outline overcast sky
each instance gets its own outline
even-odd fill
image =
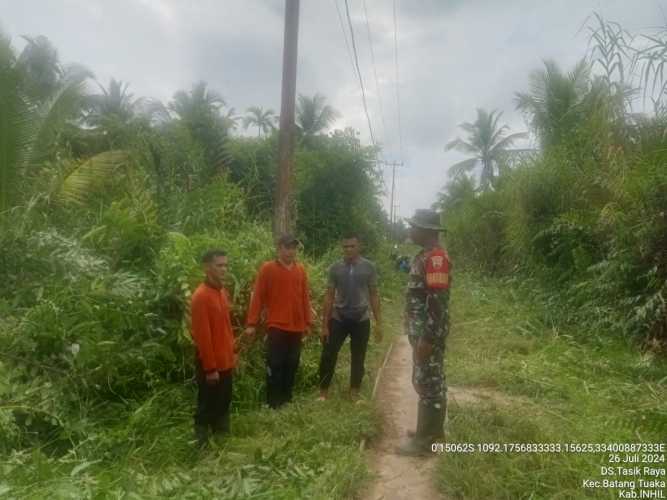
[[[526,89],[529,72],[541,66],[543,59],[554,59],[564,68],[569,68],[586,53],[587,35],[580,27],[594,10],[635,33],[666,24],[667,0],[397,0],[398,82],[403,145],[400,149],[394,56],[393,4],[391,0],[365,0],[379,86],[375,81],[363,0],[349,0],[357,49],[374,133],[387,161],[403,161],[405,166],[397,171],[397,199],[400,216],[410,216],[416,207],[429,207],[447,179],[447,166],[463,158],[457,153],[444,151],[445,144],[459,135],[458,123],[474,120],[476,107],[502,110],[504,120],[515,131],[527,130],[521,115],[514,110],[514,92]],[[100,82],[107,84],[111,77],[129,82],[131,93],[168,100],[177,89],[189,89],[193,82],[203,80],[223,95],[229,105],[241,111],[254,104],[279,111],[281,77],[284,0],[0,0],[0,29],[10,36],[16,48],[22,47],[20,35],[46,35],[56,46],[63,62],[80,62],[93,71]],[[342,115],[334,127],[352,126],[359,131],[362,142],[371,143],[362,103],[361,92],[344,37],[349,38],[349,29],[341,27],[337,6],[345,20],[345,0],[301,0],[297,91],[308,96],[320,91]],[[390,186],[389,170],[385,179]]]

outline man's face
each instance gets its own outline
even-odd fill
[[[286,246],[284,245],[278,245],[278,251],[279,259],[286,264],[290,264],[294,262],[297,254],[297,249],[298,245],[296,244],[291,244]]]
[[[226,256],[218,256],[214,257],[212,261],[206,265],[206,273],[210,280],[214,282],[221,285],[227,270],[228,260]]]
[[[346,239],[342,240],[342,247],[344,258],[349,261],[356,259],[359,255],[360,251],[360,246],[357,238]]]
[[[437,231],[411,226],[409,230],[409,236],[412,242],[420,246],[424,247],[430,244],[433,239],[438,240]]]

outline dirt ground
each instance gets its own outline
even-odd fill
[[[436,491],[434,471],[436,455],[423,458],[402,457],[395,453],[395,449],[406,437],[406,430],[415,428],[417,416],[417,396],[411,384],[412,362],[412,351],[406,336],[401,336],[396,339],[390,355],[380,377],[375,403],[382,413],[385,424],[384,433],[380,440],[370,445],[368,452],[370,466],[375,476],[371,484],[360,496],[363,500],[417,500],[446,499]],[[488,388],[448,386],[448,408],[455,408],[459,406],[491,403],[498,406],[524,404],[519,398],[511,398],[501,393]]]
[[[375,403],[381,410],[385,421],[384,434],[378,442],[374,443],[369,451],[369,458],[372,470],[375,474],[375,480],[361,497],[365,500],[415,500],[444,498],[435,490],[433,470],[435,465],[435,457],[419,458],[403,457],[395,454],[395,449],[406,437],[406,430],[415,428],[417,415],[417,397],[411,383],[412,363],[411,348],[406,337],[402,336],[397,338],[387,363],[382,373]]]

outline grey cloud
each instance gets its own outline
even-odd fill
[[[459,123],[474,120],[476,107],[504,110],[503,118],[515,131],[526,130],[522,117],[514,108],[514,93],[526,89],[530,72],[540,67],[543,59],[553,58],[566,69],[585,54],[587,39],[580,26],[595,8],[632,31],[658,25],[664,18],[658,0],[565,0],[561,2],[537,2],[533,0],[397,0],[401,111],[405,168],[399,171],[398,194],[401,215],[409,215],[415,208],[431,204],[446,179],[447,167],[463,157],[457,153],[444,151],[444,143],[460,134]],[[105,84],[111,76],[130,82],[131,92],[168,100],[177,89],[189,88],[194,81],[205,80],[240,112],[250,105],[261,105],[279,111],[284,3],[280,0],[199,0],[187,3],[175,0],[50,0],[0,0],[0,23],[19,47],[21,34],[45,34],[56,45],[63,61],[84,63]],[[305,0],[301,2],[298,91],[305,94],[320,92],[343,114],[335,126],[354,126],[366,143],[370,141],[359,87],[343,38],[348,26],[339,24],[336,2],[345,17],[343,0]],[[394,73],[394,34],[392,1],[366,0],[372,34],[386,129],[382,127],[363,11],[360,2],[349,2],[375,136],[384,143],[384,158],[400,160]]]

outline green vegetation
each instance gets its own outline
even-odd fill
[[[476,159],[461,162],[438,203],[445,213],[449,249],[457,265],[489,273],[535,280],[538,286],[549,290],[560,323],[584,326],[602,335],[623,333],[657,349],[667,341],[667,134],[667,111],[661,69],[664,65],[667,42],[664,30],[659,36],[629,36],[617,25],[595,16],[590,27],[591,47],[589,55],[566,73],[550,60],[530,76],[529,91],[516,93],[517,108],[523,111],[542,148],[535,151],[519,150],[488,188],[493,177],[485,166],[480,189],[473,177],[462,174]],[[479,138],[490,136],[498,117],[481,111],[475,124],[463,124],[473,143],[455,141],[449,145],[484,151]],[[654,96],[654,112],[640,115],[632,110],[639,104],[633,97],[648,93]],[[504,150],[505,159],[511,158],[511,150]],[[645,68],[633,81],[639,67]],[[484,164],[484,153],[477,154]]]
[[[274,413],[263,408],[264,363],[259,343],[242,357],[235,381],[232,434],[202,453],[195,451],[191,417],[194,407],[193,352],[188,323],[188,300],[202,273],[197,260],[206,248],[223,247],[230,259],[228,288],[233,299],[233,325],[241,329],[255,271],[274,252],[269,224],[276,181],[277,141],[274,111],[251,106],[243,118],[205,81],[175,92],[169,103],[132,95],[129,83],[114,80],[91,91],[92,73],[84,67],[61,64],[57,51],[45,37],[28,38],[20,54],[0,35],[0,413],[0,496],[11,498],[349,498],[368,475],[358,443],[381,432],[377,416],[370,403],[352,404],[342,396],[349,359],[342,353],[332,402],[315,402],[319,349],[317,326],[304,348],[295,404]],[[479,110],[475,122],[462,125],[467,135],[448,144],[473,156],[459,163],[440,200],[455,270],[448,379],[480,401],[451,400],[448,441],[463,443],[659,442],[667,433],[665,342],[667,338],[667,82],[663,77],[667,44],[664,33],[632,37],[619,26],[594,16],[589,55],[567,73],[550,60],[530,77],[530,88],[515,97],[541,147],[514,157],[510,146],[522,134],[507,134],[500,112]],[[374,161],[377,151],[361,144],[354,129],[328,131],[338,116],[322,95],[299,96],[294,200],[315,307],[320,308],[327,266],[338,256],[337,240],[344,231],[358,231],[381,271],[387,333],[400,331],[400,278],[389,260],[388,221],[379,204],[380,176]],[[451,453],[442,457],[438,468],[442,490],[457,498],[606,498],[607,491],[581,489],[582,478],[593,477],[604,459],[599,454]],[[368,382],[380,363],[386,344],[369,348]],[[654,103],[651,114],[633,113],[638,98]],[[467,173],[482,164],[481,182]],[[240,122],[254,137],[236,134]]]
[[[664,356],[667,336],[667,115],[665,86],[662,78],[667,42],[664,30],[657,36],[631,36],[618,25],[595,15],[590,26],[591,48],[587,57],[566,73],[552,60],[531,75],[529,91],[517,93],[516,100],[541,145],[539,151],[518,150],[491,184],[485,169],[479,187],[475,177],[462,174],[474,159],[456,165],[458,172],[446,187],[438,204],[443,209],[449,250],[458,269],[452,303],[452,327],[448,355],[448,379],[457,389],[450,398],[448,443],[497,443],[501,445],[561,443],[561,453],[499,452],[445,453],[439,460],[438,479],[441,489],[453,498],[527,499],[532,498],[618,498],[618,489],[582,487],[584,479],[600,480],[600,465],[610,465],[607,454],[566,452],[566,443],[663,443],[667,432],[667,363]],[[486,137],[492,115],[480,112],[480,120],[462,127],[473,137]],[[631,111],[638,95],[653,97],[653,113],[640,115]]]
[[[477,120],[473,123],[463,123],[460,127],[468,133],[467,141],[458,138],[448,143],[445,149],[456,149],[462,152],[475,155],[474,157],[464,160],[450,167],[451,175],[456,176],[474,169],[478,163],[481,164],[480,186],[484,189],[492,187],[497,176],[496,172],[502,168],[503,164],[502,154],[517,140],[526,137],[526,133],[516,133],[506,136],[507,125],[497,126],[502,113],[496,110],[489,113],[482,109],[477,109]]]
[[[176,93],[168,104],[133,96],[127,83],[114,80],[90,94],[91,72],[80,67],[60,64],[56,50],[44,36],[29,40],[18,56],[6,38],[0,38],[0,386],[0,496],[11,498],[205,498],[345,498],[367,474],[358,443],[379,430],[370,404],[355,405],[341,398],[322,404],[315,402],[319,353],[318,322],[303,354],[296,403],[276,413],[263,410],[264,362],[259,342],[241,359],[236,376],[233,407],[233,435],[202,454],[195,452],[192,423],[195,400],[193,349],[188,326],[189,295],[202,277],[198,260],[205,248],[226,248],[230,259],[228,288],[233,298],[233,324],[241,330],[253,279],[259,264],[275,255],[269,224],[277,159],[277,139],[271,112],[251,107],[245,124],[259,129],[256,139],[233,134],[239,119],[222,97],[202,81]],[[296,198],[300,214],[296,230],[305,243],[304,260],[311,279],[313,305],[320,310],[327,266],[338,256],[337,242],[343,230],[356,229],[367,243],[367,253],[378,262],[388,310],[396,300],[399,281],[384,251],[387,222],[378,201],[379,186],[373,150],[362,146],[352,130],[325,133],[336,113],[318,96],[300,99],[302,138],[297,149]],[[369,350],[369,382],[382,358],[384,345]],[[346,357],[342,355],[339,380],[345,381]]]
[[[463,273],[457,275],[456,298],[452,303],[452,325],[447,362],[448,385],[457,387],[458,392],[450,391],[447,443],[561,443],[661,443],[667,433],[667,359],[650,352],[639,352],[621,338],[602,334],[596,330],[564,325],[556,321],[558,308],[547,295],[536,296],[533,284],[523,284],[520,280],[484,278]],[[453,498],[527,499],[532,498],[618,498],[613,489],[582,489],[583,479],[600,479],[600,466],[609,464],[608,455],[600,453],[522,453],[518,452],[476,453],[445,453],[440,457],[438,479],[443,490]],[[479,396],[471,402],[470,394]]]

